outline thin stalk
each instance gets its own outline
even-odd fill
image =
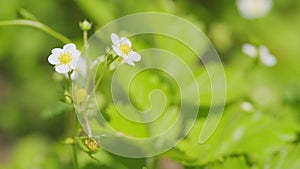
[[[19,26],[17,25],[28,26],[33,27],[41,30],[48,34],[64,43],[68,43],[72,41],[71,40],[62,34],[56,31],[42,23],[37,21],[28,20],[24,19],[18,19],[14,20],[0,21],[0,26]]]
[[[77,156],[76,145],[75,143],[72,144],[73,156],[73,161],[74,169],[79,169],[78,158]],[[72,112],[73,119],[72,117],[72,121],[73,127],[72,125],[73,131],[73,135],[74,139],[76,138],[77,130],[77,121],[75,113],[75,111]]]
[[[110,65],[110,64],[116,60],[118,57],[119,59],[119,56],[115,56],[113,59],[108,62],[107,61],[106,59],[106,63],[104,65],[103,71],[101,73],[96,83],[94,89],[94,93],[98,87],[99,86],[102,79],[107,69]],[[107,60],[107,56],[109,55],[109,52],[104,56]]]
[[[154,157],[148,157],[146,160],[146,165],[147,169],[155,169],[155,161]]]
[[[77,120],[75,110],[73,106],[73,111],[71,116],[73,117],[71,117],[72,123],[71,121],[72,126],[72,130],[74,141],[77,136]],[[76,148],[76,144],[74,143],[72,144],[73,156],[74,169],[79,169],[77,154]],[[68,72],[69,87],[72,93],[72,81],[71,77],[72,71],[70,72]]]
[[[120,56],[115,56],[109,63],[108,61],[108,66],[119,57]]]
[[[88,32],[89,31],[85,30],[83,32],[84,51],[85,55],[88,55]],[[85,110],[84,109],[83,116],[84,114],[84,119],[86,124],[88,133],[88,137],[92,137],[93,136],[92,133],[90,125],[88,119],[87,115]],[[90,72],[89,75],[90,77]],[[89,65],[88,66],[89,68]],[[87,85],[88,87],[88,84]]]
[[[106,62],[108,61],[107,58],[109,54],[109,52],[107,52],[104,57],[105,59],[104,67],[100,75],[99,76],[94,88],[94,92],[95,92],[99,85],[107,69],[112,62],[110,61],[111,62]],[[112,59],[115,60],[115,59],[116,58]]]
[[[83,31],[83,35],[84,45],[86,46],[87,45],[88,37],[88,32],[87,31]]]
[[[102,79],[103,78],[107,68],[107,64],[104,64],[104,67],[96,83],[94,88],[94,92],[95,92],[99,85]]]

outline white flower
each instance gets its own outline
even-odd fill
[[[79,57],[78,62],[75,69],[73,69],[73,71],[70,77],[71,77],[72,80],[76,79],[80,74],[82,77],[86,77],[87,75],[87,71],[88,71],[86,60],[81,57]],[[68,73],[69,72],[65,73],[65,75],[68,79]]]
[[[247,43],[242,46],[242,51],[247,55],[252,58],[258,57],[257,56],[257,50],[255,46],[251,44]]]
[[[52,53],[48,58],[48,62],[53,65],[55,65],[55,70],[59,73],[60,73],[64,74],[69,72],[72,70],[76,69],[76,66],[78,61],[81,54],[79,50],[77,50],[75,45],[73,43],[69,43],[69,44],[64,45],[62,49],[60,48],[56,48],[52,49],[51,53]]]
[[[245,112],[250,112],[254,110],[254,106],[249,102],[245,101],[242,103],[241,102],[241,106],[240,104],[242,110],[247,111]]]
[[[119,36],[114,33],[111,34],[111,39],[113,43],[112,47],[116,54],[124,59],[125,62],[132,66],[136,65],[135,64],[134,62],[136,62],[140,61],[141,57],[137,52],[135,52],[131,49],[132,45],[129,39],[128,39],[124,37],[119,38]]]
[[[262,45],[257,49],[254,45],[247,43],[242,46],[242,51],[248,56],[252,58],[255,58],[259,56],[259,58],[264,65],[271,67],[276,65],[277,64],[277,60],[275,56],[270,53],[268,48],[266,46]]]
[[[262,45],[261,47],[260,45],[258,52],[259,50],[260,58],[261,62],[267,66],[272,66],[276,65],[277,61],[275,57],[271,54],[266,46]]]
[[[241,15],[247,19],[253,19],[262,17],[268,14],[268,13],[271,9],[273,4],[273,0],[236,0],[237,6],[239,11]]]

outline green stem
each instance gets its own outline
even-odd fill
[[[107,52],[105,56],[104,56],[106,60],[106,64],[105,62],[103,70],[101,73],[96,83],[94,89],[94,93],[98,87],[99,86],[102,79],[107,69],[113,61],[114,61],[119,57],[117,56],[116,56],[111,60],[108,62],[107,61],[107,57],[109,54],[109,52]]]
[[[68,43],[72,41],[71,40],[65,36],[58,32],[45,25],[44,24],[37,21],[28,20],[24,19],[18,19],[14,20],[0,21],[0,26],[18,26],[16,25],[30,26],[41,30],[47,33],[53,37],[59,40],[64,43]]]
[[[74,162],[73,160],[74,164],[72,165],[74,165],[74,169],[79,169],[78,160],[77,155],[75,142],[73,145],[72,143],[73,154],[73,158]]]
[[[119,57],[120,56],[115,56],[109,63],[108,61],[108,66]]]
[[[84,45],[87,46],[88,34],[88,32],[87,31],[83,31],[83,35]]]
[[[72,144],[73,156],[74,169],[79,169],[77,154],[76,147],[76,143],[74,143]],[[72,120],[73,128],[72,126],[73,130],[73,136],[74,140],[75,140],[77,133],[77,121],[75,113],[75,111],[73,111],[72,114],[73,118],[72,116]]]
[[[72,133],[74,141],[75,140],[77,136],[77,120],[76,116],[75,109],[73,106],[73,111],[71,116],[72,116],[71,118],[72,122],[71,121],[72,127],[71,127],[72,129]],[[77,154],[76,147],[76,143],[74,143],[72,144],[73,156],[74,169],[79,169]],[[68,76],[70,92],[72,92],[72,81],[71,77],[72,71],[70,72],[68,72]]]
[[[68,73],[69,87],[71,94],[72,92],[72,82],[71,75],[73,72],[73,70],[69,72]]]
[[[146,165],[147,169],[155,169],[155,161],[154,157],[148,157],[146,160]]]
[[[96,83],[94,88],[94,92],[95,92],[99,85],[105,73],[107,68],[107,64],[104,64],[104,67]]]

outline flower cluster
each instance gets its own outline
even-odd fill
[[[76,78],[78,73],[80,73],[83,75],[87,74],[87,65],[84,60],[81,56],[81,52],[76,48],[75,44],[71,43],[64,45],[62,49],[60,48],[55,48],[51,51],[51,55],[48,58],[48,62],[53,65],[54,65],[56,72],[68,75],[71,71],[71,79],[72,79]],[[134,62],[137,62],[141,60],[141,55],[136,52],[132,50],[132,45],[129,39],[128,39],[124,37],[120,37],[114,33],[111,34],[111,39],[113,44],[112,47],[117,56],[121,57],[126,63],[132,66],[136,66]],[[103,60],[102,56],[100,58]]]
[[[271,67],[276,65],[277,64],[277,60],[275,56],[270,53],[268,48],[266,46],[262,45],[258,48],[251,44],[247,43],[242,46],[242,51],[248,56],[252,58],[256,58],[259,57],[259,58],[264,65],[269,66]]]

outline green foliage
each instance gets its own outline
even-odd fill
[[[214,163],[211,167],[211,169],[226,169],[230,168],[245,169],[250,169],[250,168],[247,163],[247,162],[244,158],[240,157],[238,158],[228,158],[226,159],[222,162],[215,164]]]
[[[264,159],[267,157],[280,150],[280,148],[286,146],[288,142],[293,142],[296,138],[295,132],[299,130],[299,125],[292,119],[284,117],[274,117],[265,113],[258,112],[252,113],[247,113],[239,110],[239,107],[232,107],[227,109],[218,128],[209,140],[201,145],[198,141],[201,129],[205,119],[199,119],[190,133],[185,140],[184,140],[178,145],[178,149],[187,155],[182,161],[188,165],[202,165],[206,163],[215,161],[216,159],[220,159],[224,156],[227,156],[233,154],[241,154],[239,155],[248,154],[254,161]]]
[[[62,102],[68,102],[64,94],[67,87],[60,90],[65,77],[57,75],[46,62],[52,48],[61,47],[63,43],[48,34],[52,29],[64,35],[63,41],[70,39],[79,46],[83,44],[81,40],[82,35],[78,23],[86,18],[93,23],[91,33],[98,28],[119,17],[138,12],[165,12],[177,15],[192,22],[207,34],[216,47],[224,66],[227,84],[226,107],[219,125],[207,142],[200,144],[199,139],[211,101],[211,83],[204,67],[214,69],[215,65],[211,62],[203,64],[193,59],[195,54],[186,46],[179,41],[159,35],[152,36],[146,35],[142,38],[136,37],[132,39],[137,50],[155,46],[155,47],[171,51],[190,65],[197,80],[201,97],[199,115],[189,134],[174,148],[154,158],[154,162],[161,157],[169,157],[176,161],[186,169],[280,169],[295,169],[300,168],[299,160],[300,156],[299,135],[300,126],[299,105],[300,101],[299,64],[300,60],[299,53],[300,1],[283,0],[274,0],[274,7],[267,16],[253,20],[247,20],[239,15],[235,0],[197,1],[147,0],[143,1],[67,0],[39,1],[35,0],[0,0],[0,22],[17,19],[18,26],[0,27],[0,165],[0,169],[55,168],[73,169],[71,147],[76,141],[72,138],[70,129],[72,106]],[[123,134],[140,138],[154,136],[169,128],[177,117],[180,106],[180,94],[177,85],[171,77],[158,70],[141,73],[135,78],[127,91],[134,106],[139,110],[144,111],[151,107],[151,103],[162,103],[166,97],[166,109],[156,121],[146,125],[126,120],[111,102],[110,88],[101,88],[97,94],[99,104],[111,126]],[[150,159],[131,159],[117,156],[99,148],[91,153],[83,140],[79,145],[76,144],[80,168],[92,169],[96,168],[111,169],[145,169]],[[258,45],[265,44],[276,57],[278,64],[274,67],[267,67],[241,53],[241,44],[248,42]],[[161,141],[167,142],[176,138],[186,125],[180,122],[175,131]],[[143,114],[134,114],[130,106],[119,104],[120,109],[137,118],[143,118]],[[242,110],[240,106],[244,101],[251,103],[255,109],[249,111]],[[103,81],[103,86],[109,86],[109,71]],[[154,92],[149,96],[154,89],[160,89],[164,94],[163,96]],[[222,75],[216,68],[213,75]],[[208,44],[199,44],[199,48],[203,48]],[[161,25],[154,22],[153,27]],[[34,28],[25,26],[34,24]]]
[[[286,148],[284,148],[275,155],[267,159],[263,165],[265,167],[269,167],[270,169],[283,168],[300,168],[299,155],[300,148],[299,150],[299,145],[295,145],[297,146],[290,146]]]

